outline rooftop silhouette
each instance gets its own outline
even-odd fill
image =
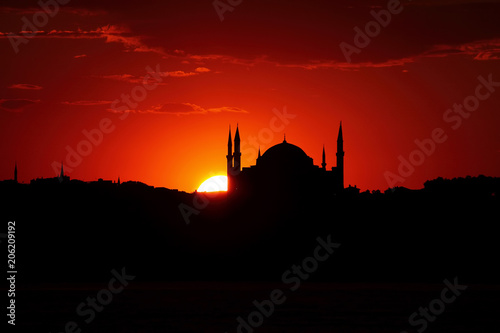
[[[5,199],[0,214],[4,220],[14,219],[21,221],[19,231],[31,246],[19,250],[25,261],[24,279],[40,280],[40,271],[46,271],[46,257],[51,256],[51,269],[42,277],[50,281],[95,280],[107,272],[107,267],[127,264],[131,269],[140,270],[145,280],[224,280],[273,279],[311,246],[311,240],[322,234],[334,235],[335,240],[346,245],[344,252],[331,268],[327,268],[321,279],[332,281],[427,281],[436,275],[460,274],[471,279],[492,281],[499,277],[488,261],[498,246],[490,222],[499,205],[500,179],[486,176],[429,180],[420,191],[400,187],[383,191],[361,191],[355,186],[343,186],[344,162],[342,124],[338,132],[336,166],[327,169],[327,153],[323,146],[321,166],[314,165],[312,159],[303,150],[285,139],[258,156],[255,165],[241,168],[240,132],[237,126],[233,142],[230,130],[226,160],[230,187],[227,194],[189,193],[151,186],[140,182],[101,179],[89,182],[73,179],[64,174],[64,165],[58,177],[33,179],[29,184],[18,184],[17,177],[22,167],[15,162],[13,179],[0,182],[0,191]],[[426,257],[425,268],[415,273],[413,262],[405,259],[416,255]],[[441,256],[451,251],[457,256],[448,259],[449,265],[442,266]],[[467,228],[456,228],[457,220],[466,221]],[[165,266],[164,261],[178,268],[173,272]],[[464,236],[468,239],[469,246],[463,247]]]

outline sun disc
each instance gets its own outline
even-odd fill
[[[227,191],[227,176],[219,175],[218,176],[214,176],[204,181],[199,187],[197,191],[200,192],[212,192]]]

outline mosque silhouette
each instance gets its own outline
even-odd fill
[[[283,142],[271,147],[261,155],[260,148],[255,165],[241,168],[241,157],[239,128],[237,127],[234,138],[234,152],[231,137],[231,128],[229,130],[227,162],[228,194],[234,194],[241,192],[261,193],[270,192],[283,193],[287,191],[330,192],[337,194],[344,190],[344,157],[343,144],[342,123],[340,123],[337,142],[336,166],[327,171],[325,148],[323,147],[321,166],[314,165],[313,160],[299,147],[288,142],[285,135]]]

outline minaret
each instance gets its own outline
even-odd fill
[[[240,142],[240,138],[238,126],[237,124],[237,129],[235,134],[234,143],[234,152],[233,156],[234,158],[234,162],[233,167],[235,174],[239,173],[241,170],[241,161]]]
[[[342,126],[342,122],[340,122],[340,126],[339,131],[337,143],[337,154],[336,152],[337,160],[337,169],[339,180],[339,185],[338,183],[340,189],[344,189],[344,160],[343,141]]]
[[[17,175],[17,160],[15,163],[14,178],[14,182],[16,183],[18,182]]]
[[[260,147],[259,145],[258,154],[258,158],[262,157],[261,156],[261,152]]]
[[[63,162],[61,162],[61,168],[60,177],[59,175],[61,182],[64,178],[64,173],[63,166]]]
[[[226,155],[227,163],[227,174],[228,178],[230,176],[232,172],[233,162],[232,148],[231,129],[229,125],[228,149],[228,154]]]
[[[322,161],[321,165],[323,170],[326,170],[326,161],[325,148],[323,144],[322,160]]]

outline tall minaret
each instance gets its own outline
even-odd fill
[[[228,149],[228,154],[226,155],[227,163],[227,176],[229,177],[232,173],[233,161],[232,148],[231,129],[229,125]]]
[[[59,178],[60,176],[60,180],[63,180],[64,178],[64,177],[63,162],[61,162],[61,170]]]
[[[15,163],[14,178],[14,182],[16,183],[18,182],[17,173],[18,173],[17,170],[17,160]]]
[[[239,173],[241,170],[241,161],[240,142],[240,138],[238,126],[237,124],[237,129],[235,134],[234,143],[234,155],[233,153],[234,161],[233,167],[235,174]]]
[[[344,160],[343,141],[342,126],[342,122],[340,122],[340,126],[339,131],[337,143],[337,154],[336,152],[337,160],[337,169],[339,180],[339,188],[342,189],[344,188]]]
[[[323,170],[326,170],[326,161],[325,148],[323,144],[322,160],[322,161],[321,165]]]

